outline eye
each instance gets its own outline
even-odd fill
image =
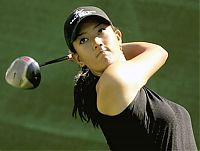
[[[80,44],[82,44],[88,41],[88,39],[86,38],[81,38],[80,40]]]
[[[101,33],[105,30],[107,29],[105,28],[101,28],[97,31],[100,33]]]

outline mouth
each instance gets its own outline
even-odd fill
[[[101,54],[105,55],[106,54],[106,50],[102,50],[98,52],[96,56],[98,58]]]
[[[96,56],[96,57],[100,57],[98,56],[102,54],[105,55],[107,55],[105,54],[109,51],[105,48],[104,48],[100,50],[99,51]]]

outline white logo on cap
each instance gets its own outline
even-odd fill
[[[96,13],[96,11],[84,11],[84,9],[80,9],[82,10],[76,10],[74,14],[75,14],[74,18],[71,20],[70,24],[72,24],[78,17],[82,18],[80,17],[91,15],[89,14]]]

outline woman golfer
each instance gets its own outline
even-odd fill
[[[114,27],[107,15],[101,9],[91,6],[77,8],[70,14],[65,23],[64,28],[65,39],[68,46],[71,51],[72,60],[81,66],[81,71],[76,77],[76,81],[74,89],[74,104],[73,115],[79,114],[82,120],[91,121],[94,126],[99,126],[103,133],[111,150],[115,151],[118,150],[122,151],[135,150],[139,151],[146,150],[156,151],[159,150],[165,150],[193,151],[197,150],[194,138],[190,117],[188,113],[183,107],[168,100],[149,89],[145,85],[154,73],[158,71],[165,62],[169,54],[160,46],[155,44],[144,42],[140,42],[122,43],[122,35],[120,31]]]

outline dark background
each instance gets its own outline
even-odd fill
[[[71,150],[93,150],[97,151],[104,150],[108,150],[105,140],[100,131],[100,130],[92,128],[92,125],[83,123],[78,119],[72,118],[71,113],[73,105],[73,78],[79,69],[78,66],[71,63],[64,62],[41,68],[42,76],[42,80],[39,87],[33,90],[22,90],[14,88],[8,85],[4,79],[6,70],[10,64],[15,58],[26,55],[30,56],[39,62],[43,62],[49,60],[66,55],[68,51],[64,40],[63,31],[63,26],[66,16],[75,8],[82,5],[92,5],[100,7],[109,15],[114,24],[122,31],[124,42],[131,41],[146,41],[156,43],[164,47],[169,53],[169,59],[162,69],[152,77],[148,84],[149,87],[165,97],[184,106],[189,112],[191,116],[196,142],[199,142],[199,83],[199,5],[197,0],[153,0],[149,1],[141,0],[103,0],[24,0],[0,0],[0,64],[0,126],[0,150]]]

